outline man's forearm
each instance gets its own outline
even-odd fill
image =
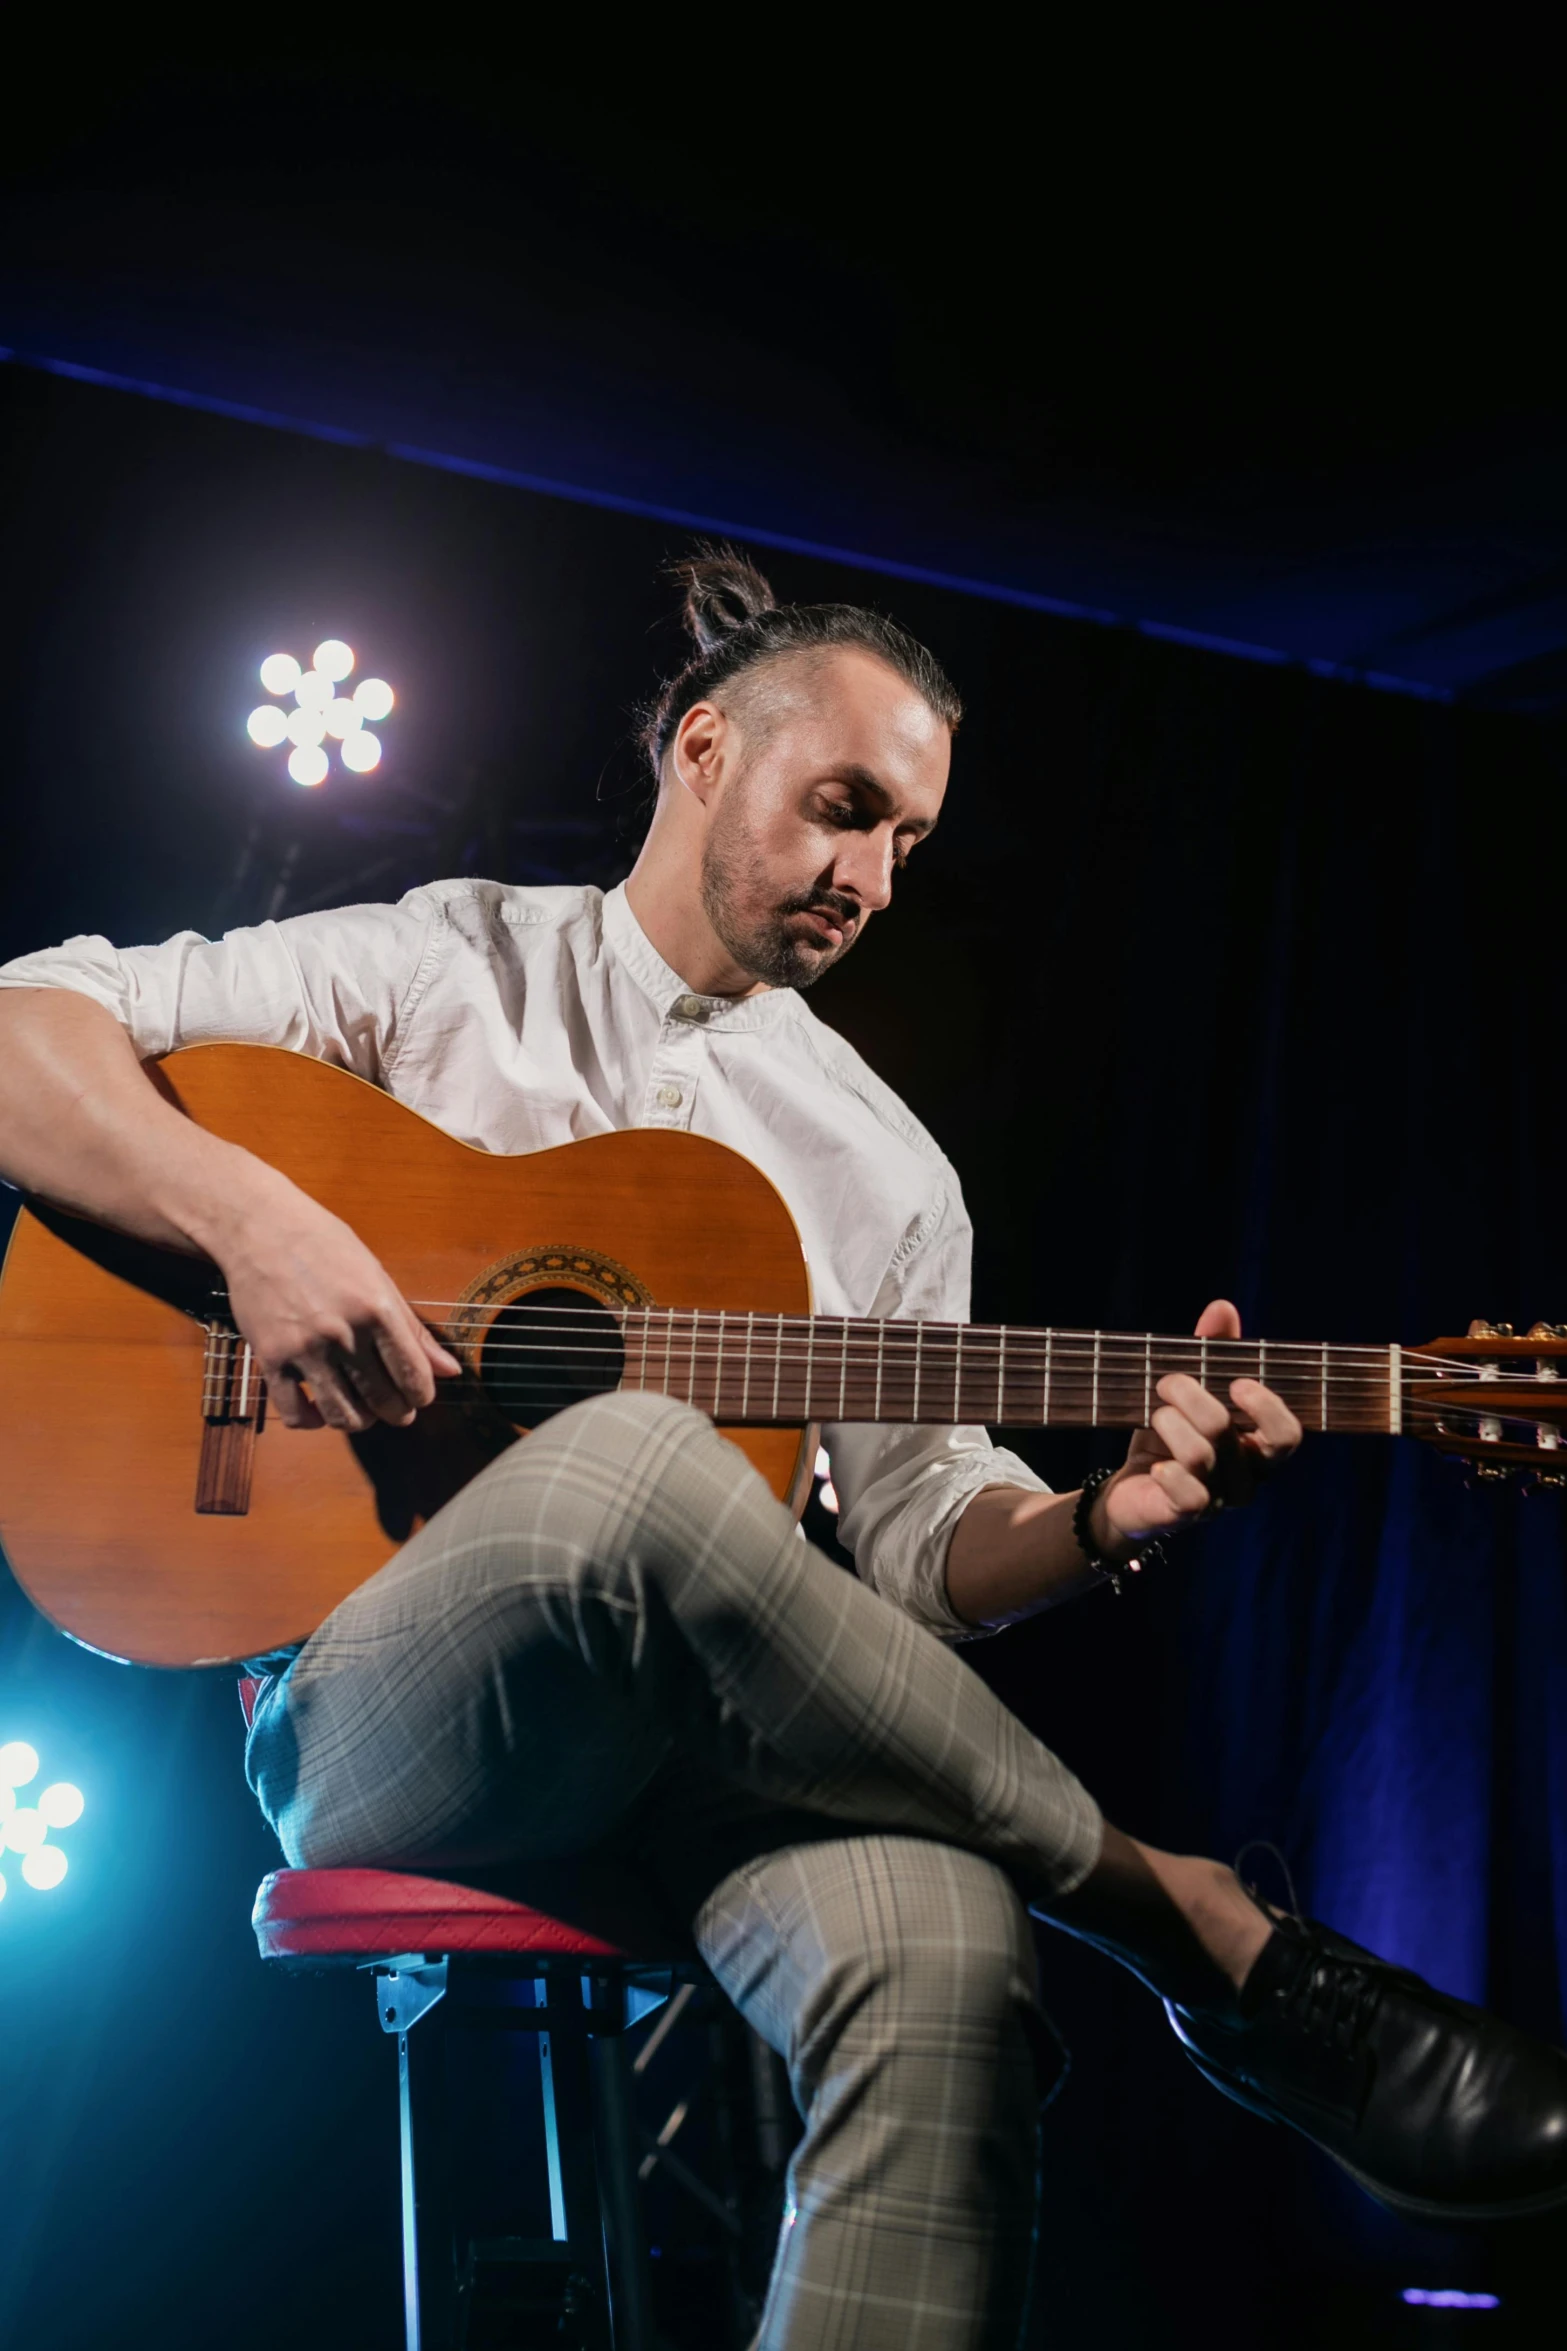
[[[0,1177],[58,1204],[164,1246],[217,1256],[227,1228],[284,1181],[249,1153],[204,1132],[158,1093],[122,1026],[101,1005],[71,990],[0,989]]]
[[[956,1613],[975,1627],[1000,1625],[1032,1614],[1070,1597],[1096,1581],[1072,1532],[1077,1493],[1043,1494],[1017,1487],[992,1486],[975,1493],[959,1519],[950,1540],[946,1574],[948,1599]]]

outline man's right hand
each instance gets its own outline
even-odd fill
[[[127,1032],[104,1006],[67,988],[0,989],[0,1176],[65,1208],[152,1243],[212,1259],[225,1275],[235,1320],[254,1351],[280,1418],[290,1427],[364,1430],[377,1420],[404,1427],[434,1396],[437,1377],[458,1375],[462,1368],[423,1326],[382,1267],[351,1229],[257,1157],[196,1125],[152,1084]]]
[[[356,1433],[378,1421],[405,1427],[435,1397],[437,1376],[457,1376],[463,1368],[423,1325],[379,1262],[349,1227],[277,1173],[255,1164],[259,1177],[218,1242],[216,1253],[227,1283],[231,1310],[267,1381],[270,1400],[287,1427],[304,1429],[325,1425]]]

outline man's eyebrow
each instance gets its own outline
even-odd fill
[[[896,806],[895,796],[872,771],[858,764],[850,764],[835,770],[836,778],[875,803],[882,813],[890,813]],[[909,817],[902,820],[904,826],[923,837],[935,829],[936,820]]]

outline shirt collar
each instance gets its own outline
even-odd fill
[[[759,1030],[791,1017],[795,1008],[794,990],[769,989],[744,999],[702,994],[692,989],[658,954],[630,906],[623,883],[606,893],[603,904],[603,927],[606,943],[665,1020],[677,1002],[694,1000],[705,1008],[704,1026],[729,1031]]]

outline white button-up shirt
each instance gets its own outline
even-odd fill
[[[967,1320],[972,1235],[955,1172],[925,1131],[851,1047],[788,989],[736,999],[695,995],[654,950],[621,889],[521,888],[463,879],[421,887],[394,906],[345,907],[236,931],[213,943],[186,931],[157,946],[121,950],[93,935],[0,966],[0,986],[62,986],[93,997],[123,1023],[143,1058],[201,1041],[230,1040],[292,1048],[352,1070],[472,1146],[514,1155],[634,1126],[694,1130],[740,1151],[762,1169],[787,1201],[801,1233],[819,1313]],[[993,1447],[983,1428],[839,1424],[824,1431],[845,1541],[863,1577],[886,1598],[949,1640],[970,1633],[946,1598],[945,1554],[958,1516],[983,1485],[1046,1489],[1017,1455]]]

